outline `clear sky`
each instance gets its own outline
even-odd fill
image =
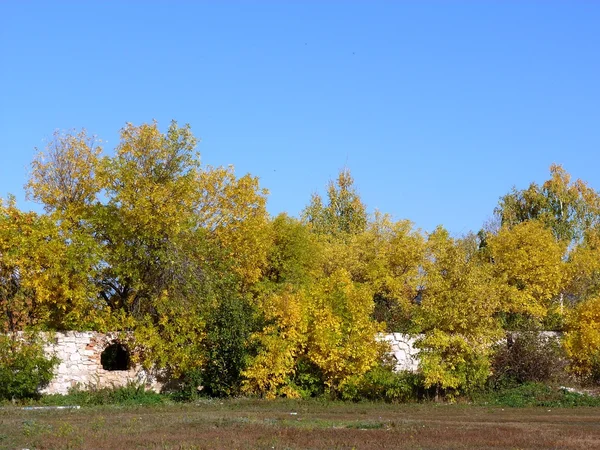
[[[323,193],[327,182],[346,166],[352,171],[359,192],[371,211],[378,209],[400,219],[407,218],[426,231],[441,223],[456,235],[477,229],[491,216],[499,198],[514,186],[525,188],[530,181],[544,182],[551,162],[561,163],[570,174],[600,190],[600,2],[590,1],[363,1],[278,1],[146,2],[86,1],[0,1],[0,197],[14,192],[22,209],[40,208],[25,202],[23,188],[35,147],[42,148],[55,129],[84,128],[104,140],[107,153],[117,145],[119,129],[127,122],[138,124],[156,119],[164,131],[172,119],[192,125],[205,164],[235,166],[237,174],[253,173],[270,192],[269,212],[298,215],[315,191]]]

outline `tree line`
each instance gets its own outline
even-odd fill
[[[155,123],[125,126],[112,156],[105,156],[100,142],[83,131],[58,133],[32,162],[27,197],[44,205],[44,213],[21,211],[11,196],[0,204],[0,333],[22,330],[77,330],[122,331],[138,362],[200,384],[211,395],[303,396],[342,392],[365,381],[385,365],[386,346],[377,336],[385,331],[414,334],[421,350],[419,376],[423,387],[463,393],[484,384],[493,372],[494,345],[509,331],[556,330],[564,332],[563,344],[573,375],[587,377],[600,375],[600,194],[581,180],[574,181],[560,165],[551,166],[548,181],[502,195],[494,211],[494,220],[477,232],[454,238],[443,226],[424,234],[408,220],[395,220],[385,213],[368,214],[347,169],[329,183],[325,197],[314,194],[298,219],[283,213],[271,218],[266,208],[268,194],[254,175],[236,175],[232,167],[202,166],[191,129],[173,122],[164,134]]]

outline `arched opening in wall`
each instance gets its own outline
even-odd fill
[[[113,343],[106,348],[101,354],[101,364],[104,370],[113,371],[124,370],[128,370],[130,366],[130,356],[129,352],[125,346],[119,343]]]

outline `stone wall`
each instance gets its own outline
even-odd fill
[[[391,347],[391,355],[394,359],[396,363],[396,371],[406,371],[417,372],[419,362],[418,357],[419,349],[415,348],[414,345],[416,339],[407,335],[399,333],[389,333],[381,336],[381,339],[388,342]]]
[[[90,387],[115,387],[124,386],[131,382],[144,385],[149,389],[159,392],[163,385],[154,377],[140,367],[133,367],[127,370],[107,370],[103,368],[101,361],[102,352],[112,344],[119,342],[117,333],[77,332],[71,331],[63,333],[52,333],[47,335],[46,354],[58,356],[60,362],[55,371],[55,376],[49,385],[41,392],[48,393],[66,394],[70,388],[78,385],[83,388]],[[381,339],[390,343],[391,349],[391,356],[396,360],[396,370],[403,370],[416,371],[418,367],[418,349],[414,348],[414,338],[398,333],[381,335]]]
[[[46,354],[58,356],[60,362],[55,371],[55,375],[52,381],[42,392],[49,393],[66,394],[70,388],[79,385],[83,388],[90,387],[113,387],[124,386],[131,382],[139,384],[145,384],[148,389],[159,391],[162,385],[152,376],[140,367],[132,367],[127,370],[107,370],[103,368],[101,361],[102,352],[111,345],[118,342],[117,334],[113,333],[105,334],[94,332],[71,332],[47,334],[45,350]]]
[[[114,333],[103,334],[95,332],[67,332],[48,334],[45,350],[48,355],[56,355],[61,361],[55,371],[55,376],[48,387],[44,388],[43,393],[53,393],[66,394],[70,388],[79,385],[83,387],[113,387],[124,386],[131,382],[138,384],[144,384],[147,388],[159,392],[163,385],[152,375],[138,366],[123,370],[107,370],[103,368],[101,361],[101,355],[106,348],[118,341],[118,335]],[[414,345],[416,338],[399,333],[381,334],[378,339],[389,342],[391,348],[390,355],[394,358],[396,365],[396,371],[417,371],[419,362],[418,355],[419,351]],[[560,333],[550,332],[542,332],[547,339],[560,337]]]

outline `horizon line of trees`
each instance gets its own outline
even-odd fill
[[[325,197],[314,194],[299,219],[283,214],[271,218],[266,210],[267,194],[255,176],[237,176],[232,168],[201,166],[192,130],[173,121],[164,134],[156,122],[124,127],[113,156],[105,156],[99,143],[84,132],[56,133],[48,146],[35,157],[26,190],[28,198],[44,205],[44,214],[20,211],[12,197],[0,204],[0,333],[21,330],[125,330],[140,363],[200,381],[211,395],[233,395],[243,392],[271,397],[309,395],[324,391],[339,392],[381,367],[386,344],[377,339],[378,333],[389,331],[419,334],[420,370],[424,387],[463,392],[482,385],[490,377],[494,345],[507,330],[564,330],[564,347],[573,373],[583,377],[600,372],[600,194],[581,180],[573,181],[561,166],[552,165],[548,181],[503,195],[494,211],[497,220],[475,233],[453,238],[441,225],[430,233],[420,232],[407,220],[394,220],[385,213],[368,214],[348,169],[329,183]]]

